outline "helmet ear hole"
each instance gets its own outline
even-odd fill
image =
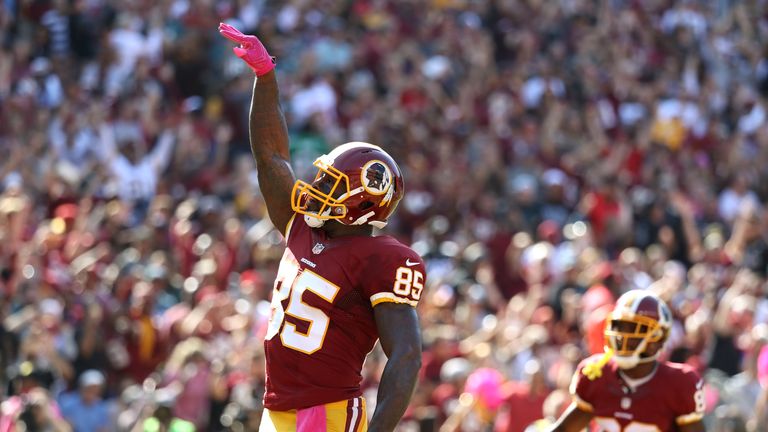
[[[358,206],[360,210],[365,210],[374,206],[374,203],[370,201],[367,201],[363,202]]]

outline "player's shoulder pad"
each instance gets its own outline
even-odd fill
[[[404,261],[417,262],[423,266],[423,259],[413,249],[394,238],[389,236],[382,236],[378,237],[374,237],[375,241],[369,253],[378,255],[382,255],[389,260],[396,261],[400,260]]]
[[[687,364],[670,362],[663,362],[660,366],[664,372],[665,379],[672,383],[683,386],[701,386],[703,382],[702,378],[698,371],[692,366]]]

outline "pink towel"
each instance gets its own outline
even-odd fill
[[[327,423],[326,420],[326,412],[324,404],[314,407],[298,410],[297,415],[297,432],[325,432]]]

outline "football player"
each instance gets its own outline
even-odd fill
[[[605,353],[588,358],[579,365],[571,383],[572,402],[550,431],[580,432],[593,420],[600,432],[649,432],[672,431],[691,432],[704,431],[702,421],[705,405],[703,381],[690,366],[657,360],[670,331],[672,316],[667,306],[656,294],[643,290],[631,290],[620,297],[606,322],[605,338],[606,342]]]
[[[284,232],[287,246],[280,264],[272,296],[271,315],[265,342],[267,377],[261,431],[393,431],[405,410],[414,389],[421,363],[421,339],[416,306],[425,284],[425,267],[418,254],[390,236],[373,236],[373,228],[383,228],[404,194],[403,178],[396,162],[381,147],[361,142],[346,143],[315,160],[317,175],[311,183],[295,180],[289,161],[288,133],[279,102],[274,60],[255,36],[245,35],[231,26],[222,23],[218,29],[222,35],[240,45],[233,50],[256,74],[250,113],[250,141],[258,172],[259,183],[272,223]],[[367,354],[372,350],[378,338],[388,359],[380,381],[375,408],[368,426],[365,400],[361,396],[361,370]]]

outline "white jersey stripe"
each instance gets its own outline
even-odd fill
[[[357,426],[359,413],[358,402],[359,404],[358,398],[354,398],[353,401],[353,405],[351,410],[352,412],[352,417],[350,422],[348,431],[346,432],[355,432]]]
[[[413,300],[397,296],[395,294],[387,292],[382,293],[377,293],[370,297],[371,304],[374,306],[379,303],[386,302],[390,302],[408,304],[416,308],[418,301]]]

